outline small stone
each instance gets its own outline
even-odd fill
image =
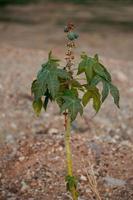
[[[125,185],[126,183],[126,181],[119,179],[118,179],[108,176],[104,177],[103,179],[108,186],[113,187],[117,186],[121,187]]]
[[[92,192],[91,191],[89,188],[88,188],[85,190],[87,194]]]
[[[22,181],[21,183],[22,187],[21,188],[21,192],[23,192],[27,190],[28,190],[29,187],[25,181]]]
[[[22,156],[18,158],[20,162],[24,161],[25,160],[25,156]]]
[[[59,132],[58,129],[54,128],[50,128],[52,129],[49,129],[48,133],[51,134],[57,134]]]
[[[11,123],[11,128],[16,129],[17,127],[15,123]]]
[[[13,135],[9,134],[6,136],[6,142],[10,144],[14,144],[15,143],[15,139],[14,139]]]
[[[132,149],[132,144],[127,140],[124,141],[123,142],[122,140],[121,145],[131,147]]]
[[[87,181],[87,180],[86,176],[82,175],[81,174],[80,180],[83,181]]]
[[[64,150],[63,149],[63,147],[61,146],[57,149],[60,151]]]

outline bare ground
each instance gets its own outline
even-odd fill
[[[70,199],[65,189],[64,175],[66,176],[63,119],[55,105],[50,105],[49,110],[38,118],[35,117],[31,106],[30,84],[39,68],[42,62],[46,60],[48,51],[52,48],[55,56],[64,58],[64,36],[62,33],[62,28],[67,20],[73,19],[81,36],[75,51],[77,54],[76,58],[78,61],[80,53],[84,50],[92,55],[94,53],[99,53],[102,61],[107,66],[120,90],[121,96],[121,109],[117,110],[113,105],[111,96],[106,102],[99,114],[94,119],[90,118],[93,114],[90,108],[87,108],[83,117],[78,119],[73,123],[72,130],[72,146],[74,162],[74,171],[79,180],[79,186],[80,200],[96,199],[88,185],[87,173],[90,169],[90,164],[94,167],[94,171],[97,178],[98,188],[101,197],[105,200],[129,200],[133,199],[133,148],[132,144],[133,140],[133,114],[132,110],[133,86],[133,63],[132,59],[133,45],[132,35],[133,31],[132,23],[133,17],[133,6],[121,7],[98,7],[92,6],[88,7],[84,6],[64,4],[48,4],[46,5],[31,5],[24,7],[8,7],[0,12],[0,40],[1,44],[0,53],[0,138],[1,142],[0,151],[0,200],[55,200],[59,199],[64,200]]]

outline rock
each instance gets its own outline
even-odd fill
[[[89,144],[89,146],[94,153],[95,153],[97,158],[99,158],[102,152],[102,147],[98,144],[96,142],[90,141]]]
[[[11,128],[16,129],[17,129],[17,125],[15,123],[11,123]]]
[[[110,136],[111,135],[102,135],[98,137],[99,141],[103,142],[112,143],[116,143],[117,142],[115,138]]]
[[[15,143],[15,139],[14,139],[13,135],[9,134],[5,137],[7,138],[5,139],[8,144],[14,144]]]
[[[132,148],[133,147],[131,142],[130,142],[127,140],[123,141],[121,143],[122,146],[127,146]]]
[[[80,177],[81,182],[82,181],[87,181],[87,180],[86,176],[82,175]]]
[[[21,183],[22,187],[21,188],[21,192],[23,192],[27,190],[28,190],[29,187],[25,181],[22,181]]]
[[[117,186],[121,187],[126,185],[126,181],[119,179],[118,179],[108,176],[104,177],[103,179],[107,185],[108,186],[113,187]]]
[[[20,162],[24,161],[25,160],[25,156],[22,156],[18,158]]]
[[[48,132],[50,134],[55,134],[59,133],[59,130],[55,128],[50,128]]]
[[[90,193],[91,193],[91,191],[88,187],[85,191],[87,194]]]

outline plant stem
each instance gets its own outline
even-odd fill
[[[66,152],[67,166],[67,170],[68,176],[73,177],[72,162],[72,156],[70,143],[71,139],[70,137],[71,133],[71,120],[69,114],[68,114],[64,117],[66,117],[66,123],[65,130],[66,128],[65,140]],[[71,192],[70,190],[73,200],[77,200],[78,199],[77,194],[76,188],[74,186],[72,187],[71,188]]]

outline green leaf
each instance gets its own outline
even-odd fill
[[[75,176],[71,176],[69,175],[65,177],[66,185],[67,186],[67,190],[71,192],[74,187],[76,190],[77,186],[77,180]]]
[[[43,68],[41,72],[38,74],[37,79],[38,82],[43,91],[47,92],[46,91],[47,87],[52,96],[54,98],[56,95],[58,93],[60,84],[59,85],[58,75],[57,68],[56,68],[52,66],[48,66],[44,68]]]
[[[98,63],[99,61],[99,59],[98,54],[96,54],[95,53],[94,58]]]
[[[103,85],[102,96],[102,104],[104,102],[107,97],[109,93],[109,85],[107,81],[102,81]]]
[[[69,74],[66,70],[57,68],[57,73],[58,77],[62,78],[63,79],[70,79],[70,75]]]
[[[91,86],[95,86],[99,83],[102,82],[103,86],[102,93],[102,104],[104,102],[107,97],[109,93],[109,88],[110,90],[109,85],[109,83],[104,79],[98,75],[97,75],[92,79],[91,84]]]
[[[75,120],[76,117],[79,112],[81,116],[83,113],[83,108],[80,102],[81,100],[77,97],[77,93],[73,90],[67,90],[62,97],[64,101],[63,105],[61,107],[61,112],[64,112],[62,111],[68,110],[69,113],[72,121]]]
[[[95,75],[93,79],[92,78],[90,85],[92,86],[96,86],[100,81],[101,83],[102,79],[99,75]]]
[[[78,69],[78,74],[77,72],[78,75],[86,71],[85,70],[85,69],[88,63],[88,57],[86,56],[81,58],[83,59],[82,60],[79,64]]]
[[[37,98],[39,99],[35,99],[33,102],[33,108],[37,116],[39,116],[40,113],[42,108],[42,102],[41,98]]]
[[[48,95],[47,97],[46,95],[43,105],[44,110],[46,111],[48,105],[49,99]]]
[[[57,94],[59,90],[60,84],[59,78],[65,79],[69,79],[70,77],[68,72],[67,72],[63,69],[58,68],[58,66],[57,61],[53,60],[51,57],[51,53],[49,53],[49,59],[50,59],[47,63],[46,65],[45,63],[45,67],[42,67],[42,68],[39,72],[37,76],[37,80],[39,87],[43,91],[43,95],[42,93],[43,96],[47,89],[48,89],[54,99]]]
[[[61,108],[62,104],[63,106],[64,101],[62,97],[64,93],[62,92],[64,91],[59,91],[58,94],[55,99],[59,107]]]
[[[61,61],[58,59],[53,57],[52,55],[52,51],[50,51],[48,55],[48,60],[51,61],[56,62],[54,63]]]
[[[111,81],[110,75],[109,74],[107,70],[99,63],[95,63],[93,67],[94,70],[96,74],[104,78],[105,80],[110,81]]]
[[[85,69],[85,73],[88,81],[91,81],[94,75],[93,67],[95,63],[94,59],[90,58],[88,58],[88,64]]]
[[[99,90],[94,86],[90,86],[87,91],[84,95],[82,99],[82,102],[84,106],[86,106],[92,97],[93,101],[93,107],[96,111],[97,113],[99,110],[101,105],[100,96]]]
[[[82,55],[82,60],[79,64],[78,69],[78,73],[76,74],[80,74],[84,72],[85,72],[87,80],[88,80],[88,82],[92,80],[90,79],[92,79],[94,75],[93,66],[95,63],[96,62],[95,59],[85,56],[83,57]]]
[[[45,94],[45,99],[43,105],[44,110],[46,111],[49,101],[49,100],[52,101],[53,99],[51,95],[48,90],[48,88]]]
[[[34,95],[34,96],[36,99],[41,97],[43,94],[44,96],[44,94],[46,90],[46,88],[44,86],[40,85],[38,81],[36,80],[35,80],[32,82],[31,91]]]
[[[59,90],[59,85],[60,87],[59,81],[57,75],[53,73],[54,74],[50,73],[49,76],[48,80],[47,81],[47,86],[53,98],[55,98],[55,97],[57,94]]]
[[[84,89],[80,83],[80,81],[79,83],[76,79],[72,79],[70,82],[72,88],[76,88],[82,91],[84,91]]]
[[[120,98],[119,91],[116,86],[115,86],[112,84],[110,84],[110,92],[114,100],[114,103],[118,106],[116,107],[120,108],[119,103]]]
[[[108,81],[111,82],[112,81],[111,76],[110,74],[104,66],[100,63],[100,64],[104,70],[105,73]]]

